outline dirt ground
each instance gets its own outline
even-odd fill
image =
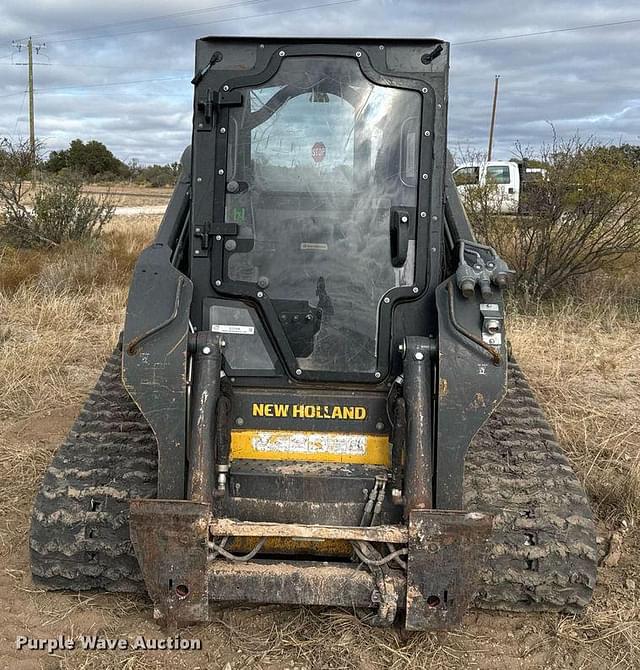
[[[425,668],[604,670],[640,668],[640,537],[638,533],[640,428],[640,343],[637,336],[640,317],[609,304],[589,305],[568,304],[530,314],[512,313],[510,335],[516,354],[547,410],[563,444],[586,485],[598,517],[600,543],[604,559],[594,600],[582,616],[469,612],[461,629],[447,633],[404,636],[396,629],[374,629],[361,624],[351,612],[328,608],[212,607],[210,624],[181,631],[182,640],[199,639],[201,651],[75,650],[56,651],[16,649],[16,636],[50,639],[63,635],[79,644],[79,636],[97,635],[134,641],[138,635],[151,640],[166,637],[153,621],[151,603],[144,597],[98,593],[47,593],[31,584],[28,557],[28,529],[31,504],[41,476],[56,446],[61,442],[95,380],[119,330],[132,260],[160,220],[156,217],[116,220],[101,256],[72,254],[34,263],[32,275],[12,282],[0,273],[0,668],[112,668],[142,670],[149,668],[266,668],[295,670],[344,669],[359,670]]]

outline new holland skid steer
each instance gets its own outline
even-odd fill
[[[157,616],[172,626],[208,620],[211,600],[338,606],[368,612],[371,623],[389,625],[400,615],[408,630],[438,629],[457,624],[469,605],[500,609],[577,611],[589,601],[597,573],[594,527],[586,498],[506,343],[503,295],[510,271],[494,250],[474,240],[451,177],[446,143],[448,43],[437,40],[214,38],[197,41],[192,147],[183,156],[183,171],[153,244],[140,255],[132,278],[122,339],[70,433],[46,473],[33,513],[30,545],[34,580],[52,589],[148,590]]]

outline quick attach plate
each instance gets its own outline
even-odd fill
[[[180,625],[209,620],[208,602],[207,555],[208,526],[210,519],[210,508],[208,504],[188,501],[168,500],[137,499],[130,502],[130,534],[149,594],[154,604],[154,617],[162,620],[168,631],[175,631]]]
[[[409,530],[406,606],[406,630],[430,630],[447,629],[458,625],[469,605],[476,586],[474,578],[478,573],[486,552],[486,541],[492,528],[492,517],[476,512],[427,510],[415,510],[410,513]]]

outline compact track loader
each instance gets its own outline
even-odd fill
[[[372,624],[389,625],[400,616],[407,630],[441,629],[458,624],[469,605],[498,609],[578,611],[589,601],[597,574],[594,527],[586,498],[507,345],[503,295],[510,271],[494,250],[475,241],[453,183],[446,142],[448,43],[429,39],[264,39],[211,37],[197,41],[192,146],[182,157],[183,171],[153,244],[142,252],[133,273],[122,339],[45,477],[34,507],[30,542],[34,580],[52,589],[148,590],[158,617],[171,627],[208,620],[211,600],[339,606],[362,612]]]

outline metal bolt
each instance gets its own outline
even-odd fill
[[[208,346],[204,346],[202,349],[202,354],[207,355],[211,353],[211,348]]]
[[[495,267],[495,264],[492,262],[488,262],[487,265],[487,267],[491,269]]]
[[[216,238],[215,236],[216,241],[220,241],[222,240],[222,236],[220,235],[216,235]]]
[[[196,227],[195,230],[196,233],[200,233],[201,232],[201,228],[200,227]]]
[[[237,245],[235,240],[227,240],[225,243],[225,249],[229,251],[233,251],[235,250]]]
[[[501,329],[501,325],[499,320],[495,319],[489,319],[486,323],[486,328],[487,332],[491,334],[495,334],[499,333]]]
[[[436,221],[438,221],[438,217],[439,216],[436,215],[432,216],[432,220],[435,222]]]
[[[384,48],[384,45],[379,45],[379,50],[384,50],[385,46]]]
[[[390,298],[388,297],[384,297],[383,301],[388,304],[390,302]]]
[[[378,371],[377,370],[374,374],[375,379],[376,378],[380,378],[381,377],[381,373]]]
[[[425,180],[429,179],[428,178],[428,174],[427,173],[423,173],[422,175],[422,179]]]
[[[203,128],[204,126],[205,125],[201,122],[199,122],[198,125],[199,128]]]
[[[431,134],[432,133],[428,130],[427,129],[424,133],[425,136],[429,137]]]
[[[402,216],[401,218],[401,222],[403,223],[407,223],[408,221],[408,217],[406,216]]]
[[[424,87],[423,89],[422,87],[422,92],[426,94],[427,92],[428,94],[428,88]]]
[[[426,218],[427,214],[425,211],[421,211],[420,213],[420,217],[422,218]]]
[[[258,291],[257,293],[257,297],[259,298],[263,298],[264,295],[262,291]]]
[[[218,175],[224,175],[224,169],[219,169],[218,171]]]
[[[200,250],[196,250],[194,251],[195,255],[199,255],[200,254]]]
[[[223,87],[223,91],[227,91],[229,90],[229,86],[228,85],[224,85]]]
[[[419,361],[422,361],[424,358],[424,354],[421,352],[417,352],[414,354],[414,358]]]
[[[385,426],[384,423],[380,421],[376,423],[376,429],[379,431],[385,430],[384,429]]]
[[[415,285],[412,289],[413,293],[416,294],[419,292],[419,288],[416,286]]]
[[[222,280],[216,280],[215,283],[216,286],[220,286],[222,282],[220,281]]]
[[[282,51],[279,51],[279,55],[280,57],[284,57],[286,55],[284,50],[280,50]]]
[[[405,351],[405,344],[403,340],[398,346],[398,350],[401,354],[402,353]]]
[[[432,247],[431,249],[432,253],[435,253],[437,251],[436,247]]]
[[[235,491],[237,494],[240,490],[241,486],[239,482],[236,482],[234,486]]]
[[[221,127],[220,129],[220,133],[222,134],[226,133],[226,129],[225,127]]]
[[[438,103],[437,106],[438,109],[441,109],[442,108],[442,104],[440,103]]]
[[[355,54],[357,58],[360,58],[362,54],[361,53],[360,51],[356,51]]]
[[[298,368],[298,369],[295,370],[295,374],[299,376],[300,375],[302,374],[302,370]]]
[[[244,419],[241,417],[237,417],[235,420],[236,425],[240,426],[244,425]]]
[[[197,177],[196,181],[198,182],[202,182],[202,177]]]

